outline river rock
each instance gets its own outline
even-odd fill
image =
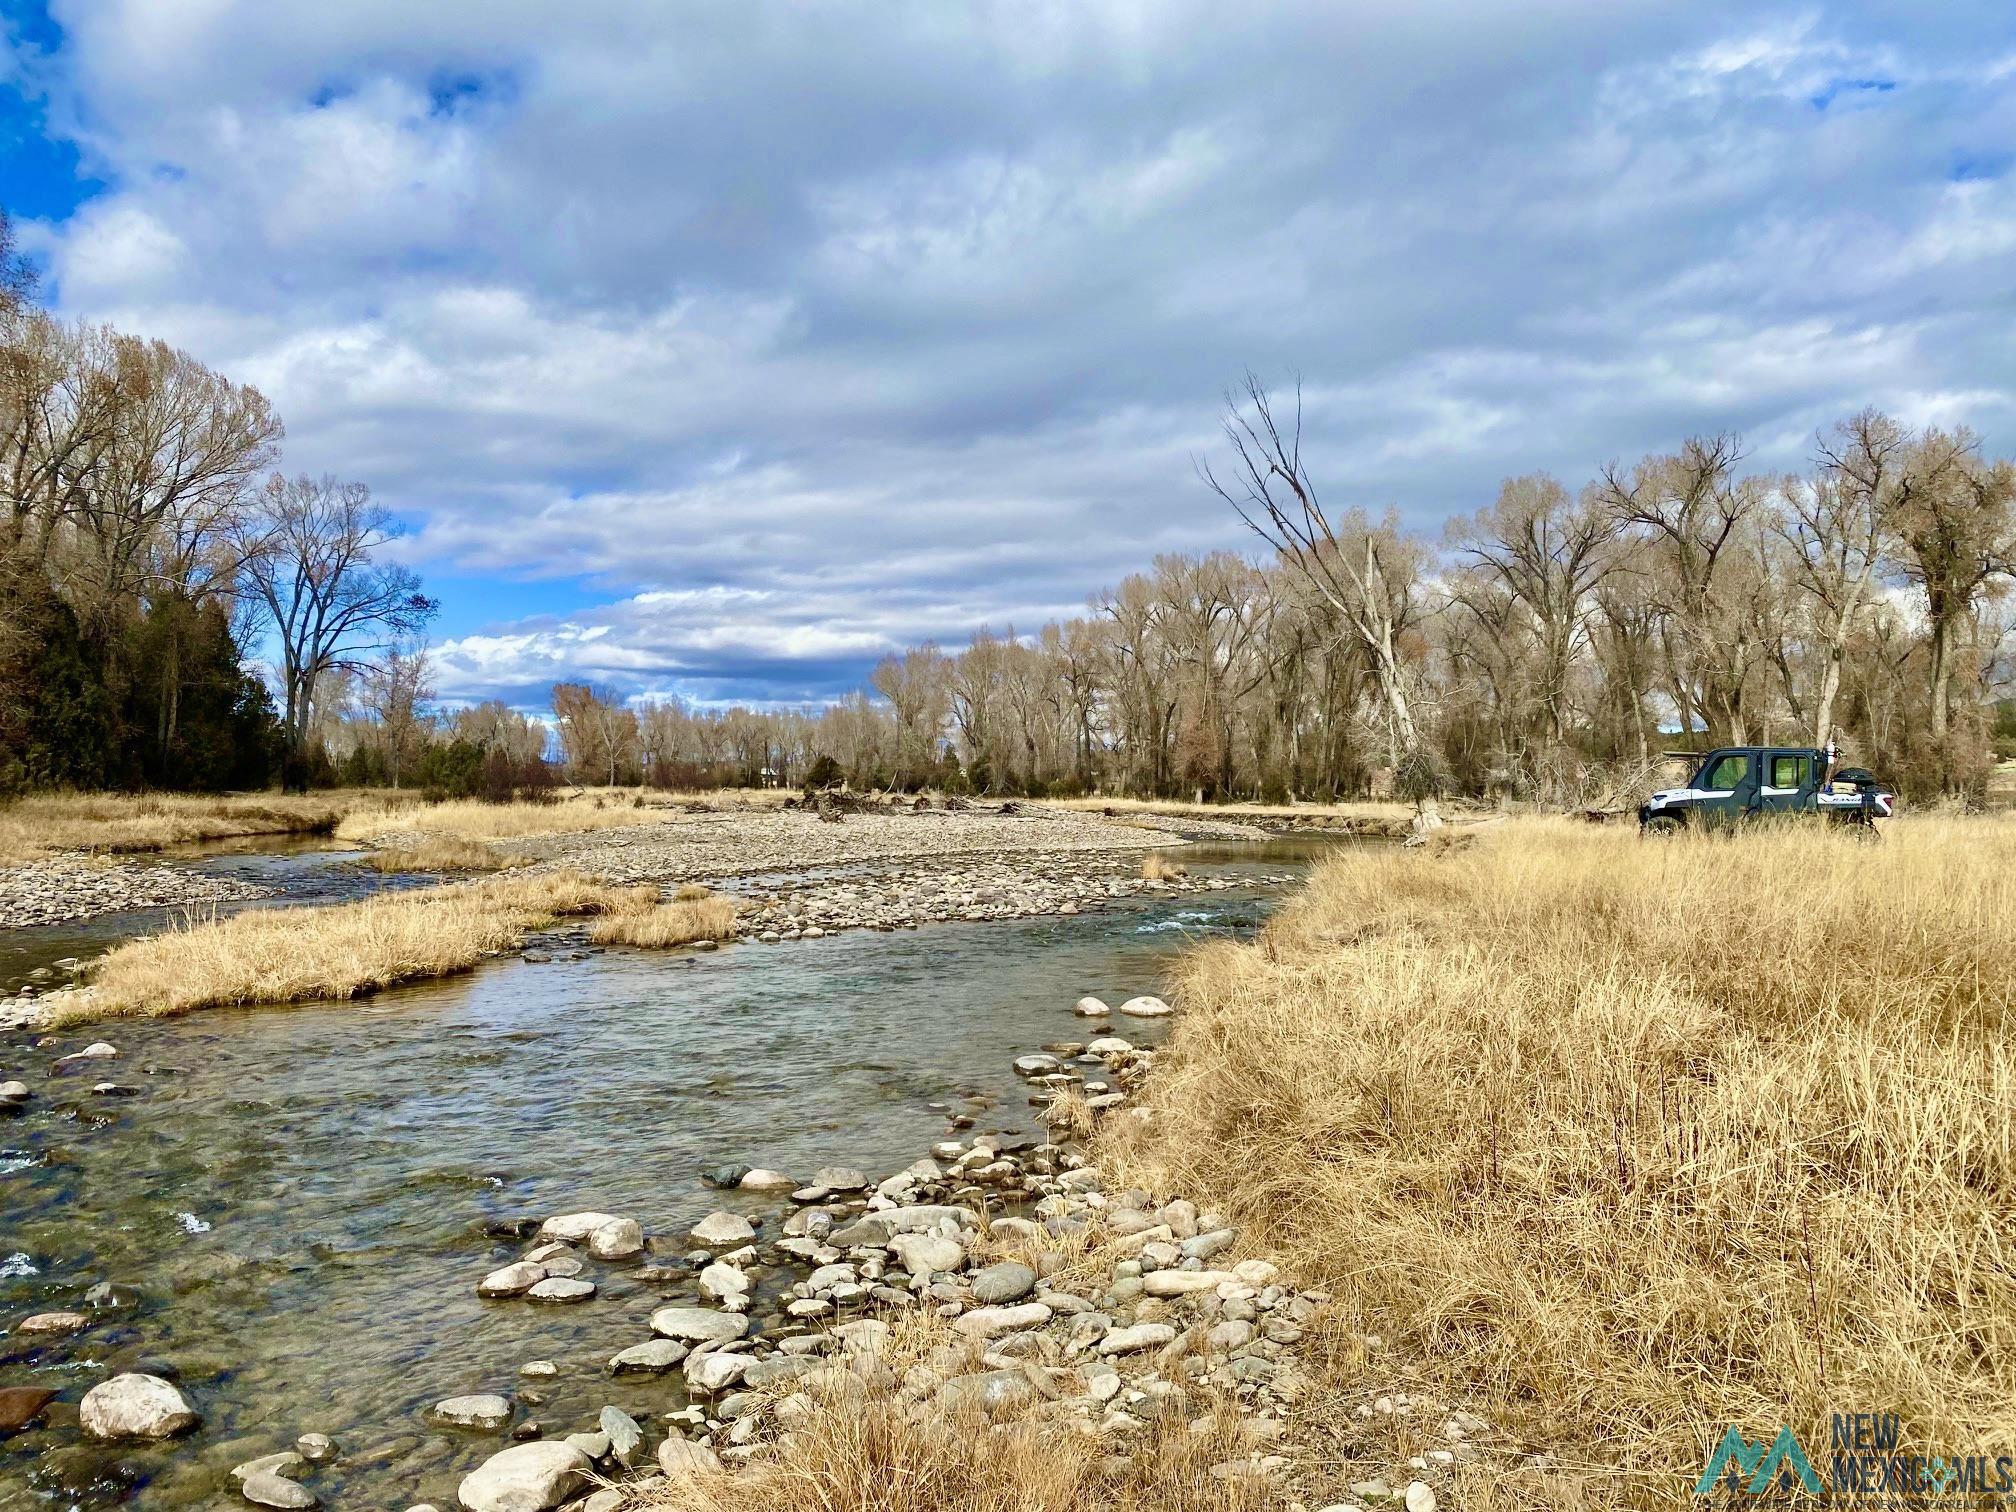
[[[955,1272],[965,1262],[965,1248],[955,1240],[929,1234],[896,1235],[889,1240],[889,1247],[912,1275]]]
[[[17,1080],[0,1082],[0,1099],[9,1102],[25,1102],[32,1096],[31,1091],[25,1083]]]
[[[628,1468],[633,1462],[633,1458],[642,1441],[642,1429],[635,1419],[615,1405],[604,1405],[599,1416],[599,1426],[602,1433],[607,1436],[611,1449],[618,1461]]]
[[[492,1456],[460,1482],[458,1498],[467,1512],[549,1512],[586,1485],[591,1462],[580,1450],[559,1442],[538,1442],[515,1445]]]
[[[1103,1036],[1090,1041],[1086,1047],[1087,1053],[1100,1056],[1129,1054],[1134,1047],[1130,1041],[1112,1036]]]
[[[43,1335],[61,1335],[77,1332],[88,1326],[90,1320],[85,1315],[70,1311],[52,1311],[32,1315],[21,1320],[15,1327],[16,1334]]]
[[[1022,1405],[1034,1399],[1035,1389],[1028,1378],[1019,1370],[1000,1369],[961,1376],[945,1382],[936,1395],[940,1407],[974,1406],[988,1412]]]
[[[525,1295],[534,1302],[554,1304],[578,1303],[593,1297],[597,1291],[593,1282],[563,1277],[549,1277],[531,1287]]]
[[[251,1475],[264,1473],[291,1479],[307,1468],[307,1460],[295,1450],[285,1450],[259,1457],[236,1466],[229,1473],[234,1480],[242,1480]]]
[[[538,1230],[540,1238],[558,1240],[572,1244],[582,1242],[598,1229],[619,1221],[618,1215],[590,1211],[555,1216],[546,1220]]]
[[[689,1351],[688,1345],[676,1339],[655,1339],[623,1350],[609,1360],[608,1369],[612,1374],[661,1374],[683,1360]]]
[[[746,1355],[708,1352],[689,1356],[684,1363],[683,1372],[689,1390],[703,1394],[716,1393],[740,1381],[751,1361]]]
[[[78,1061],[111,1058],[118,1057],[119,1051],[108,1042],[92,1042],[81,1050],[60,1058],[56,1064],[74,1063]]]
[[[828,1167],[815,1171],[810,1184],[837,1193],[852,1193],[864,1190],[868,1184],[867,1177],[859,1170],[854,1168]]]
[[[720,1210],[705,1218],[690,1231],[691,1238],[697,1243],[711,1249],[728,1248],[752,1242],[755,1238],[755,1229],[748,1219],[739,1214]]]
[[[1038,1276],[1032,1268],[1016,1262],[1002,1262],[987,1267],[974,1275],[971,1284],[974,1297],[983,1304],[994,1305],[1014,1303],[1029,1295],[1036,1287]]]
[[[1162,1270],[1150,1273],[1143,1280],[1143,1290],[1151,1297],[1168,1298],[1214,1290],[1221,1284],[1234,1281],[1235,1277],[1230,1272],[1199,1270]]]
[[[512,1416],[512,1405],[505,1397],[493,1394],[472,1394],[445,1399],[437,1403],[429,1413],[430,1420],[438,1425],[494,1432],[504,1427]]]
[[[1438,1498],[1433,1488],[1423,1481],[1416,1480],[1409,1484],[1404,1495],[1404,1504],[1407,1512],[1437,1512]]]
[[[594,1230],[588,1237],[588,1247],[591,1254],[604,1261],[618,1261],[630,1259],[641,1253],[645,1246],[644,1234],[640,1224],[633,1219],[619,1218]]]
[[[302,1434],[296,1439],[295,1449],[311,1463],[320,1464],[333,1459],[337,1451],[336,1443],[325,1433],[310,1431]]]
[[[547,1277],[544,1266],[528,1261],[519,1261],[492,1271],[479,1282],[477,1289],[479,1296],[493,1298],[511,1297],[524,1294]]]
[[[959,1317],[953,1325],[956,1331],[975,1338],[988,1339],[1004,1334],[1042,1326],[1052,1315],[1052,1310],[1044,1303],[1028,1303],[1017,1306],[977,1308]]]
[[[680,1437],[675,1434],[662,1442],[657,1453],[657,1463],[667,1477],[674,1480],[718,1470],[721,1462],[711,1449]]]
[[[107,1440],[169,1438],[198,1426],[202,1419],[176,1387],[167,1381],[151,1375],[131,1373],[118,1375],[91,1388],[80,1403],[79,1416],[83,1431],[90,1437]]]
[[[1101,1355],[1109,1356],[1156,1348],[1171,1343],[1176,1337],[1176,1329],[1171,1325],[1159,1323],[1144,1323],[1110,1331],[1098,1342],[1097,1349]]]
[[[761,1192],[789,1192],[799,1185],[795,1179],[783,1172],[757,1167],[744,1173],[737,1184],[741,1190]]]
[[[316,1496],[306,1488],[277,1474],[267,1471],[257,1471],[240,1479],[240,1491],[246,1500],[256,1505],[279,1509],[309,1509],[319,1505]]]
[[[1111,1011],[1107,1004],[1097,997],[1088,995],[1080,998],[1074,1006],[1074,1013],[1079,1016],[1104,1018],[1110,1016]]]
[[[669,1306],[653,1311],[650,1321],[653,1331],[663,1337],[692,1343],[725,1342],[741,1338],[749,1328],[749,1319],[743,1315],[689,1306]]]
[[[37,1419],[47,1404],[56,1395],[53,1390],[36,1387],[13,1386],[0,1388],[0,1436],[18,1431]]]
[[[1163,1000],[1154,996],[1141,996],[1126,1000],[1117,1011],[1122,1015],[1139,1018],[1153,1018],[1167,1016],[1174,1012],[1173,1008]]]
[[[746,1300],[751,1287],[750,1277],[738,1268],[724,1261],[715,1261],[700,1272],[699,1283],[702,1294],[711,1300],[725,1302],[731,1299]]]

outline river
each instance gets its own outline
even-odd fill
[[[692,1299],[693,1278],[647,1285],[631,1267],[587,1263],[596,1298],[562,1308],[478,1300],[475,1281],[524,1247],[484,1236],[483,1223],[594,1208],[637,1218],[671,1260],[694,1221],[722,1206],[779,1221],[789,1201],[707,1190],[699,1173],[725,1161],[806,1173],[836,1163],[884,1176],[926,1153],[955,1113],[978,1120],[967,1132],[1037,1137],[1041,1128],[1008,1062],[1043,1043],[1088,1036],[1071,1003],[1154,991],[1172,952],[1202,934],[1253,929],[1322,841],[1183,848],[1194,874],[1227,878],[1228,891],[1155,897],[1072,917],[932,926],[693,954],[591,948],[576,929],[543,937],[540,963],[510,957],[466,976],[390,991],[362,1003],[237,1011],[101,1025],[40,1050],[25,1033],[5,1037],[6,1072],[36,1089],[30,1109],[0,1130],[0,1318],[82,1305],[87,1287],[110,1281],[121,1297],[80,1335],[43,1344],[17,1335],[0,1352],[0,1384],[57,1387],[47,1426],[0,1441],[0,1507],[218,1504],[232,1465],[324,1431],[342,1450],[313,1480],[326,1506],[453,1505],[456,1480],[502,1440],[427,1427],[424,1409],[446,1396],[490,1390],[518,1398],[551,1435],[589,1428],[605,1402],[643,1417],[682,1405],[678,1376],[610,1378],[601,1363],[648,1336],[647,1314],[665,1298]],[[73,1403],[96,1380],[130,1368],[174,1376],[206,1418],[196,1435],[169,1446],[109,1450],[80,1442]],[[325,900],[361,883],[317,881],[349,866],[299,850],[289,859],[219,858],[206,866],[264,865],[298,899]],[[55,1056],[102,1036],[121,1057],[59,1074]],[[20,932],[0,938],[0,960],[76,951]],[[68,934],[99,950],[122,926],[104,920]],[[108,1075],[139,1090],[130,1098],[93,1097],[90,1085]],[[557,1378],[522,1382],[519,1365],[540,1358],[560,1365]],[[1161,1026],[1119,1018],[1113,1031],[1142,1043]]]

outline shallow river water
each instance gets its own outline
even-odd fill
[[[554,1436],[589,1428],[604,1402],[643,1416],[681,1406],[678,1376],[610,1378],[606,1358],[647,1338],[652,1307],[695,1295],[692,1277],[646,1285],[631,1268],[586,1261],[596,1298],[561,1308],[477,1299],[475,1281],[525,1246],[483,1236],[482,1223],[592,1208],[636,1217],[672,1259],[692,1222],[721,1206],[778,1221],[789,1202],[703,1188],[700,1171],[728,1161],[806,1174],[827,1163],[891,1174],[946,1136],[946,1107],[976,1115],[975,1133],[1039,1128],[1008,1062],[1045,1042],[1086,1035],[1069,1006],[1087,991],[1114,1001],[1156,989],[1163,966],[1188,937],[1256,926],[1279,892],[1249,883],[1296,869],[1313,852],[1297,843],[1185,852],[1195,875],[1227,876],[1235,891],[1159,897],[1076,917],[935,926],[696,954],[590,949],[570,934],[541,941],[551,963],[501,959],[471,975],[389,992],[359,1004],[205,1013],[177,1020],[103,1024],[40,1050],[25,1033],[0,1040],[1,1070],[35,1089],[29,1112],[0,1125],[0,1326],[42,1309],[83,1307],[85,1289],[109,1281],[131,1300],[71,1339],[0,1338],[0,1384],[57,1387],[47,1426],[0,1441],[0,1507],[231,1505],[229,1467],[320,1430],[342,1450],[311,1482],[325,1506],[396,1509],[424,1500],[451,1507],[458,1478],[504,1440],[429,1428],[424,1410],[441,1397],[483,1391],[548,1398],[518,1411]],[[124,1368],[174,1375],[206,1419],[197,1434],[170,1446],[110,1451],[80,1442],[74,1404],[89,1385]],[[54,1057],[101,1036],[122,1056],[63,1075]],[[562,1367],[551,1381],[520,1381],[518,1366],[543,1357]],[[140,1089],[132,1098],[93,1097],[89,1086],[107,1076]],[[1160,1026],[1120,1019],[1113,1032],[1152,1041]]]

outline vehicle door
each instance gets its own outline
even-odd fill
[[[1757,811],[1765,815],[1791,813],[1814,808],[1817,783],[1814,754],[1811,750],[1777,749],[1761,753],[1763,770],[1759,775],[1756,805]]]
[[[1693,785],[1696,794],[1694,807],[1704,827],[1721,828],[1738,822],[1749,813],[1757,801],[1759,784],[1758,752],[1747,750],[1731,750],[1714,752],[1703,765]]]

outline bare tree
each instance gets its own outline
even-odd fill
[[[1539,695],[1549,742],[1559,746],[1567,736],[1569,676],[1585,642],[1592,595],[1613,564],[1608,548],[1621,523],[1591,492],[1574,501],[1560,481],[1543,474],[1506,480],[1494,505],[1452,528],[1451,537],[1458,550],[1504,587],[1532,618],[1539,655]]]
[[[18,251],[12,220],[4,208],[0,208],[0,315],[16,313],[33,296],[38,285],[36,270]]]
[[[1666,615],[1674,697],[1685,729],[1698,709],[1712,737],[1742,743],[1750,735],[1745,702],[1753,668],[1760,655],[1752,580],[1744,568],[1747,529],[1757,529],[1766,491],[1757,480],[1738,477],[1735,470],[1744,453],[1738,437],[1723,434],[1688,439],[1677,454],[1643,459],[1628,475],[1614,464],[1605,468],[1599,494],[1621,524],[1641,533],[1652,592]]]
[[[316,682],[334,670],[358,670],[375,654],[420,631],[439,607],[420,592],[419,578],[407,568],[380,564],[373,556],[400,534],[388,512],[372,502],[366,485],[303,476],[291,479],[275,474],[261,497],[261,507],[247,528],[244,571],[250,591],[264,607],[279,643],[279,671],[284,697],[283,727],[290,750],[285,779],[288,786],[305,787],[307,740]]]
[[[1432,763],[1415,721],[1399,647],[1400,633],[1411,617],[1420,557],[1418,549],[1403,537],[1392,514],[1375,526],[1361,509],[1353,509],[1332,525],[1301,457],[1302,407],[1298,383],[1293,423],[1284,431],[1272,411],[1269,394],[1255,375],[1246,375],[1244,406],[1227,395],[1223,426],[1233,450],[1235,472],[1231,484],[1221,483],[1206,459],[1198,464],[1204,480],[1332,606],[1370,661],[1384,699],[1402,780],[1432,790]]]
[[[581,684],[557,684],[552,691],[552,706],[568,762],[579,775],[602,775],[613,789],[623,768],[636,760],[639,750],[640,727],[636,712],[621,702],[615,693]]]
[[[376,722],[392,786],[399,789],[404,775],[426,744],[430,725],[424,704],[435,694],[429,680],[431,668],[424,644],[408,650],[395,644],[378,663],[366,669],[361,677],[364,705]]]
[[[1963,429],[1951,433],[1930,429],[1913,446],[1907,465],[1911,478],[1908,495],[1894,513],[1895,556],[1903,576],[1923,593],[1926,611],[1930,691],[1929,729],[1934,742],[1944,744],[1950,728],[1955,644],[1958,632],[1992,582],[2016,569],[2016,468],[2006,461],[1987,463],[1980,458],[1977,437]]]
[[[1891,522],[1914,486],[1906,461],[1910,440],[1893,420],[1871,409],[1842,422],[1817,441],[1817,467],[1810,479],[1787,478],[1780,489],[1783,508],[1773,527],[1791,548],[1792,586],[1810,603],[1821,664],[1811,726],[1815,743],[1824,748],[1833,736],[1845,654],[1849,639],[1869,599]]]
[[[934,765],[948,712],[947,668],[938,647],[928,643],[897,656],[887,657],[874,668],[871,684],[889,703],[896,719],[897,739],[893,777],[900,787],[921,783]]]

